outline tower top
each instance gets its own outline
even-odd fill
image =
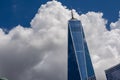
[[[78,19],[74,18],[74,14],[72,9],[71,12],[71,20],[76,20]]]

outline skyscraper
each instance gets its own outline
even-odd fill
[[[70,13],[72,13],[72,17],[70,21],[69,19],[68,26],[68,80],[96,80],[92,64],[89,53],[87,45],[85,38],[85,37],[82,25],[80,21],[80,20],[75,19],[73,16],[73,12]]]
[[[120,80],[120,64],[117,65],[106,70],[105,71],[107,80]]]

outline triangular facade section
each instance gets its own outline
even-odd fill
[[[68,37],[69,35],[68,39],[69,37],[68,42],[68,54],[69,52],[68,57],[68,80],[80,80],[80,78],[79,69],[77,64],[75,52],[72,40],[70,33],[70,31],[68,28]]]

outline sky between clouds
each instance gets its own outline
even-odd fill
[[[8,34],[5,34],[4,30],[0,28],[0,76],[6,77],[10,80],[67,80],[67,25],[68,21],[71,17],[70,14],[70,10],[68,9],[59,2],[57,1],[50,1],[45,4],[41,6],[35,16],[30,23],[31,24],[31,28],[24,28],[23,26],[19,25],[14,28],[10,30]],[[96,76],[98,80],[105,80],[105,77],[104,70],[120,62],[120,21],[119,17],[117,22],[111,22],[110,26],[112,29],[111,31],[107,31],[106,27],[107,21],[101,16],[105,15],[101,12],[89,12],[85,14],[78,15],[74,9],[74,13],[75,17],[81,20],[85,33],[90,53],[94,67]]]

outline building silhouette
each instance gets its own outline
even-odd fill
[[[0,80],[9,80],[7,78],[1,77]]]
[[[85,38],[85,37],[82,25],[80,21],[80,20],[75,19],[73,16],[73,12],[71,10],[72,17],[68,22],[68,80],[96,80],[95,75],[92,64],[90,57],[89,51],[87,45]]]
[[[106,76],[107,80],[120,80],[120,64],[117,65],[106,70],[105,71]]]

